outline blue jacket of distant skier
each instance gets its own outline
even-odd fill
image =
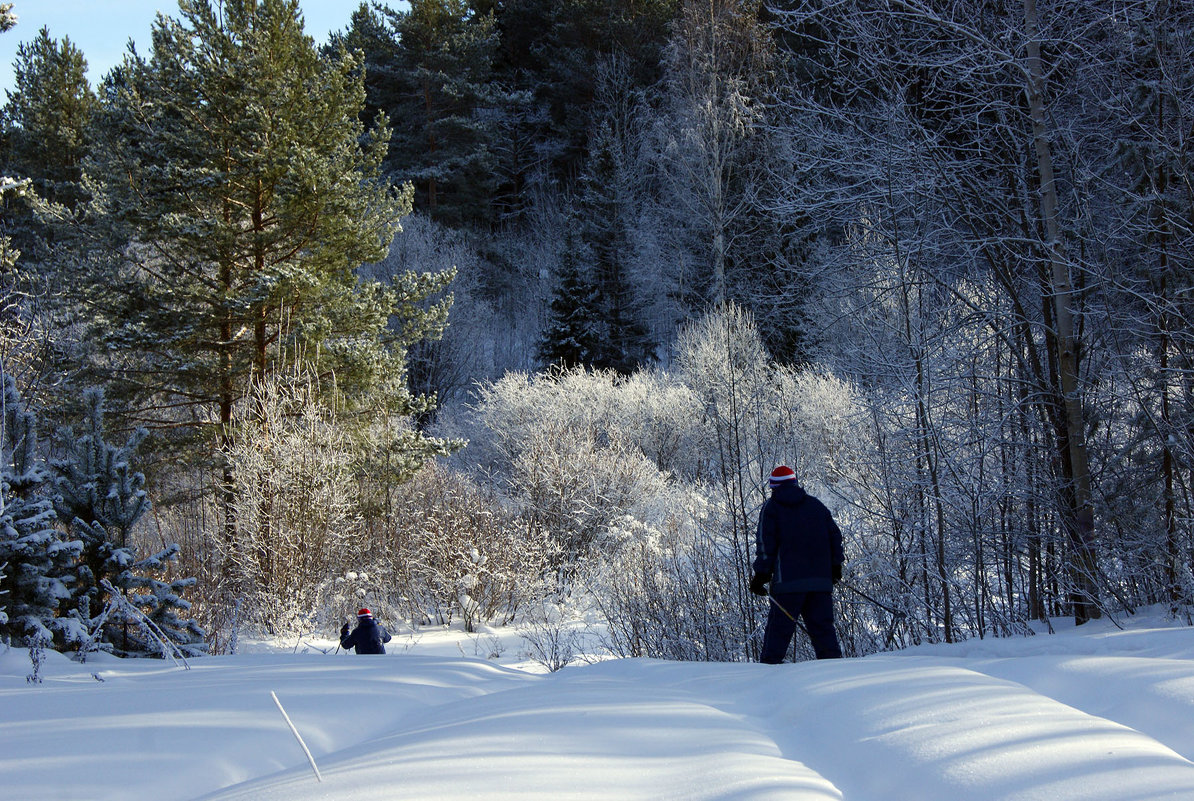
[[[384,627],[376,622],[372,617],[359,617],[357,626],[351,633],[341,638],[340,644],[346,650],[356,647],[356,654],[385,654],[384,643],[389,642],[391,637]]]
[[[832,591],[833,566],[845,562],[841,532],[828,509],[816,498],[808,494],[794,482],[786,482],[773,489],[771,497],[765,502],[760,513],[756,537],[756,558],[753,565],[754,573],[771,575],[770,593]]]

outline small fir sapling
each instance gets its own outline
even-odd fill
[[[75,615],[91,629],[103,628],[95,634],[105,649],[122,656],[156,655],[161,650],[122,609],[107,610],[109,599],[101,583],[107,580],[121,592],[122,596],[160,628],[185,655],[203,653],[203,632],[196,623],[179,617],[190,609],[190,603],[181,598],[182,591],[196,583],[193,577],[163,581],[152,576],[165,573],[180,552],[175,543],[146,558],[138,559],[132,537],[133,529],[150,507],[143,474],[130,468],[130,459],[146,433],[138,429],[123,446],[113,446],[104,438],[104,403],[102,391],[94,389],[86,393],[87,429],[79,435],[66,428],[59,434],[68,455],[53,461],[56,512],[83,544],[73,598]]]
[[[27,683],[38,684],[42,683],[42,678],[40,672],[45,660],[45,651],[49,641],[43,632],[39,631],[28,638],[29,655],[32,664],[33,672],[26,676]]]
[[[39,456],[36,415],[26,408],[11,376],[3,374],[0,425],[0,562],[8,565],[0,578],[0,594],[3,598],[7,620],[0,623],[0,630],[11,639],[42,635],[49,642],[65,644],[81,641],[85,633],[72,616],[59,614],[61,602],[70,598],[74,564],[81,550],[81,542],[65,539],[57,528],[57,519],[52,502],[46,495],[48,474]]]
[[[123,447],[110,446],[103,437],[103,396],[99,390],[90,390],[84,398],[87,411],[86,430],[79,435],[67,427],[58,433],[67,453],[66,457],[52,461],[56,512],[83,544],[72,597],[75,615],[90,629],[104,609],[106,599],[99,583],[106,578],[116,578],[136,561],[128,542],[132,528],[150,506],[143,487],[144,476],[129,469],[128,458],[146,434],[143,430],[136,431]]]
[[[8,618],[6,611],[6,605],[3,596],[7,594],[6,590],[0,589],[0,631],[7,624]],[[0,587],[4,584],[6,563],[0,563]]]

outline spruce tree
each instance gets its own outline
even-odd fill
[[[541,338],[538,350],[539,358],[547,365],[558,365],[569,368],[579,366],[592,366],[598,361],[604,339],[602,322],[599,317],[599,295],[588,274],[578,238],[573,234],[574,226],[568,227],[550,308],[549,320]]]
[[[597,313],[603,323],[604,334],[598,352],[593,355],[592,367],[613,369],[622,374],[629,374],[654,358],[654,349],[645,320],[644,306],[631,279],[633,259],[631,229],[636,216],[624,158],[610,125],[602,123],[594,136],[588,164],[581,178],[580,228],[596,290]]]
[[[496,67],[503,81],[532,95],[546,114],[538,147],[554,158],[554,174],[559,177],[573,177],[584,165],[591,122],[589,112],[595,94],[598,62],[610,54],[623,54],[632,70],[634,87],[648,87],[660,80],[661,56],[680,0],[508,0],[496,6],[497,23],[502,33],[502,44]]]

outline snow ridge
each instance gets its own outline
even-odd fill
[[[41,686],[27,686],[28,656],[19,649],[0,655],[0,783],[8,797],[115,799],[140,795],[184,799],[451,798],[786,799],[872,801],[991,799],[1114,801],[1194,798],[1194,632],[1154,617],[1123,633],[1104,623],[1025,639],[980,641],[856,659],[777,666],[613,660],[542,675],[477,659],[410,652],[372,658],[283,651],[196,660],[190,672],[149,660],[104,659],[81,666],[53,654]],[[275,709],[269,693],[275,690],[321,767],[321,785]]]

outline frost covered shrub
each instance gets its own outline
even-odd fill
[[[580,633],[566,619],[563,606],[549,603],[545,601],[527,617],[520,628],[520,633],[530,659],[551,672],[557,672],[577,659],[581,643]]]
[[[480,386],[471,421],[469,458],[503,474],[529,441],[545,428],[574,432],[591,438],[600,448],[609,445],[637,448],[664,473],[680,469],[686,454],[697,444],[694,399],[689,389],[662,372],[641,371],[627,378],[612,371],[591,371],[581,368],[565,370],[554,369],[543,373],[510,372],[495,382]]]
[[[678,338],[674,370],[643,370],[629,377],[580,369],[509,375],[480,389],[469,455],[477,455],[521,512],[552,532],[571,564],[583,564],[596,602],[610,625],[610,648],[618,654],[683,659],[740,660],[753,657],[767,606],[748,592],[757,515],[767,496],[766,477],[778,462],[795,466],[802,483],[842,516],[851,558],[857,553],[847,511],[867,486],[853,466],[870,442],[860,419],[866,409],[853,385],[826,372],[793,369],[772,364],[750,314],[730,306],[691,323]],[[848,630],[861,634],[870,623],[859,617]]]
[[[625,380],[611,372],[593,372],[577,369],[534,375],[515,373],[481,389],[475,419],[485,429],[473,441],[490,443],[483,455],[486,464],[531,521],[550,532],[572,563],[600,545],[612,521],[626,514],[649,517],[668,481],[659,460],[675,464],[689,436],[684,408],[687,393],[658,382],[649,373]],[[644,442],[652,453],[644,453]]]
[[[505,508],[497,496],[477,486],[466,475],[431,463],[408,483],[395,489],[392,510],[384,528],[373,532],[375,551],[383,557],[382,564],[394,603],[415,626],[427,623],[450,624],[458,615],[470,631],[480,621],[508,624],[527,604],[542,597],[553,581],[552,567],[559,562],[557,546],[540,525]]]
[[[754,658],[757,652],[756,632],[766,611],[755,601],[741,598],[732,539],[727,537],[724,516],[708,505],[696,490],[678,507],[664,530],[628,520],[619,532],[620,548],[597,570],[592,582],[595,600],[608,624],[607,647],[618,656],[700,661],[741,661]],[[744,621],[743,608],[753,611]]]
[[[700,460],[699,453],[707,432],[698,410],[696,395],[690,387],[664,371],[642,370],[617,382],[611,395],[610,428],[617,432],[613,438],[633,445],[652,461],[659,470],[673,478],[690,480],[699,469]]]
[[[692,323],[679,338],[675,371],[665,381],[682,388],[690,421],[676,462],[684,481],[673,484],[670,498],[673,514],[669,524],[639,522],[617,538],[619,547],[599,574],[597,600],[610,625],[610,649],[619,654],[677,659],[738,660],[754,658],[768,605],[748,592],[757,515],[767,496],[765,476],[780,462],[796,466],[802,482],[836,510],[855,492],[837,464],[851,462],[859,440],[856,431],[859,403],[850,384],[825,373],[779,367],[770,362],[750,315],[731,307]],[[679,502],[680,490],[688,491],[690,500]],[[691,497],[701,497],[703,505],[694,506]]]
[[[359,453],[331,410],[316,401],[312,383],[299,375],[290,379],[276,378],[259,384],[251,401],[257,405],[257,415],[237,429],[228,458],[238,486],[234,508],[237,525],[237,542],[221,542],[223,563],[231,566],[233,586],[226,589],[242,600],[241,622],[276,634],[306,629],[328,582],[342,565],[356,563],[364,541],[357,500],[357,485],[353,470]]]
[[[560,545],[568,562],[575,562],[594,549],[600,549],[612,521],[621,516],[633,512],[644,502],[656,497],[664,488],[663,476],[638,449],[614,441],[602,447],[591,433],[547,425],[529,436],[511,466],[510,483],[524,505],[524,512],[537,526],[550,533]]]

